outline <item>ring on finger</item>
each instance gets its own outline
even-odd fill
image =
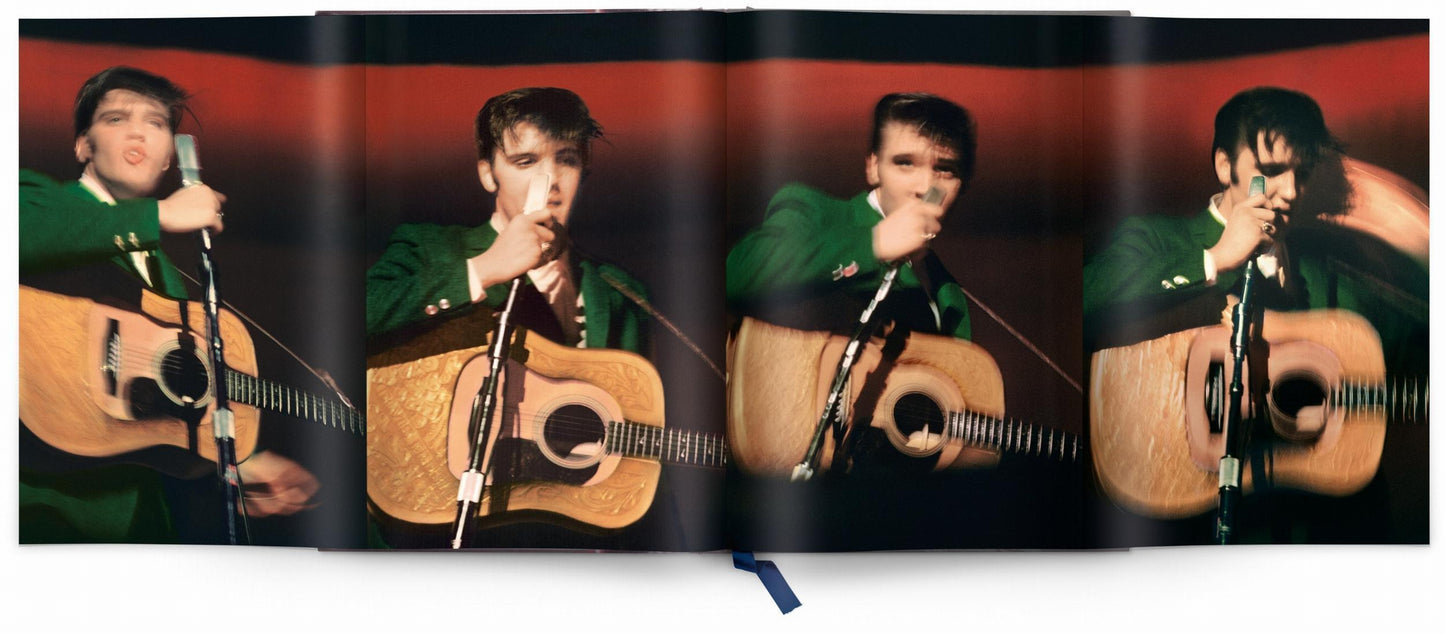
[[[928,232],[922,234],[922,238],[927,241],[931,240],[937,237],[937,233]]]
[[[1273,235],[1276,231],[1276,227],[1271,223],[1266,221],[1261,223],[1260,227],[1263,233],[1267,235]]]
[[[548,241],[539,242],[539,247],[543,252],[547,252],[552,246],[552,242]]]

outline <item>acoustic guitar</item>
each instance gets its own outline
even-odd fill
[[[57,452],[21,452],[25,467],[43,471],[59,471],[117,462],[141,464],[177,477],[198,477],[214,470],[215,448],[211,427],[213,374],[204,336],[204,313],[199,302],[170,299],[140,287],[138,281],[125,277],[131,289],[115,292],[139,298],[138,306],[106,295],[103,300],[19,286],[19,416],[26,430]],[[358,434],[365,432],[361,413],[335,399],[320,397],[259,377],[252,339],[243,324],[231,311],[219,311],[227,367],[223,382],[234,413],[237,457],[242,461],[255,450],[262,408]]]
[[[1397,378],[1387,380],[1379,336],[1364,318],[1345,310],[1318,310],[1294,313],[1263,313],[1259,344],[1253,348],[1245,375],[1244,420],[1267,420],[1269,425],[1254,425],[1243,471],[1243,489],[1250,492],[1263,478],[1271,484],[1338,496],[1356,493],[1373,479],[1380,462],[1387,421],[1423,422],[1428,414],[1428,380]],[[1232,375],[1229,326],[1213,326],[1186,330],[1128,346],[1105,349],[1094,354],[1091,365],[1090,428],[1095,468],[1104,491],[1118,504],[1136,513],[1163,518],[1192,517],[1218,505],[1218,460],[1222,456],[1229,382]]]
[[[1076,435],[1004,417],[1004,394],[1001,374],[994,359],[977,344],[944,336],[910,333],[904,338],[898,330],[865,346],[850,376],[849,396],[843,415],[855,427],[880,429],[891,446],[903,455],[930,464],[933,469],[995,465],[1002,451],[1064,461],[1077,460],[1080,441]],[[745,317],[728,350],[728,439],[740,469],[759,475],[787,475],[805,454],[848,338],[824,332],[796,330]],[[833,461],[833,442],[825,442],[821,465],[827,469]]]
[[[482,525],[559,515],[596,528],[615,529],[637,522],[652,505],[663,463],[719,468],[726,466],[729,448],[720,436],[665,428],[662,383],[657,371],[641,356],[627,351],[571,348],[559,345],[521,328],[500,391],[505,408],[496,421],[501,430],[490,451],[488,476],[478,513]],[[368,494],[375,509],[394,519],[422,525],[450,524],[454,519],[459,476],[467,467],[471,405],[489,371],[486,320],[459,318],[368,357]]]

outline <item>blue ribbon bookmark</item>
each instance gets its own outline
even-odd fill
[[[770,560],[756,560],[751,552],[733,551],[732,555],[735,568],[756,574],[772,597],[781,612],[785,615],[802,604],[791,589],[775,564]]]

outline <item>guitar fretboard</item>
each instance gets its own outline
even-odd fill
[[[1427,420],[1429,408],[1429,387],[1428,380],[1423,381],[1417,377],[1390,377],[1382,384],[1369,384],[1346,380],[1336,390],[1332,398],[1338,406],[1350,409],[1373,411],[1385,414],[1388,421],[1406,423],[1422,423]]]
[[[234,371],[228,370],[226,374],[227,395],[231,399],[241,403],[312,421],[361,436],[365,436],[365,417],[361,412],[337,400],[319,397],[275,382]]]
[[[648,457],[666,462],[707,467],[725,467],[727,462],[727,442],[720,436],[683,430],[676,430],[625,421],[608,423],[606,450],[632,457]]]
[[[973,412],[949,412],[949,432],[952,437],[960,438],[967,444],[990,449],[1065,461],[1074,462],[1078,460],[1079,436],[1051,428],[1033,425],[1013,419],[1000,419]]]

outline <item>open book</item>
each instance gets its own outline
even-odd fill
[[[228,541],[213,430],[232,426],[241,477],[239,542],[359,549],[491,548],[642,551],[1111,548],[1215,541],[1221,470],[1240,474],[1229,532],[1235,542],[1427,543],[1428,279],[1428,38],[1426,21],[1215,21],[1103,17],[681,12],[574,15],[404,15],[20,23],[21,291],[20,295],[21,541]],[[212,231],[226,371],[211,362],[202,289],[174,272],[203,277],[194,232],[167,227],[182,179],[155,137],[194,134],[209,190],[225,195],[223,216],[201,214]],[[1216,114],[1233,96],[1260,85],[1308,96],[1337,140],[1307,152],[1293,124],[1267,122],[1255,138],[1212,151]],[[149,96],[107,109],[114,84],[78,120],[77,89],[115,65],[162,76],[191,95],[179,121],[141,117]],[[1229,424],[1229,314],[1255,250],[1275,252],[1254,319],[1241,424]],[[601,129],[567,137],[521,88],[561,87]],[[896,93],[958,125],[933,127],[933,114],[873,114]],[[1239,259],[1212,250],[1242,226],[1253,232]],[[510,120],[485,108],[507,94],[522,104]],[[136,189],[126,175],[153,165],[158,181]],[[216,425],[216,401],[229,401],[235,424]],[[1266,177],[1261,193],[1247,194],[1249,172]],[[886,235],[914,241],[889,254]],[[493,346],[505,320],[507,349]]]

